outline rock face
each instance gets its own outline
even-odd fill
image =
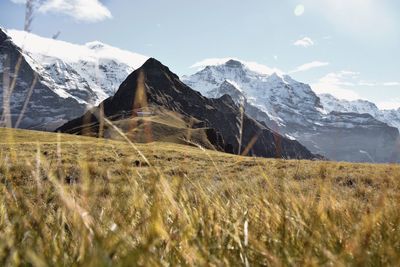
[[[93,42],[82,45],[77,45],[61,41],[41,37],[27,32],[11,30],[7,31],[0,30],[1,40],[3,44],[0,48],[0,63],[3,67],[10,66],[9,76],[18,76],[17,85],[11,95],[13,123],[14,127],[44,130],[53,130],[73,118],[80,116],[89,108],[98,104],[109,96],[114,94],[124,79],[134,70],[142,65],[148,57],[115,48],[99,42]],[[20,124],[16,125],[17,120],[26,98],[29,94],[29,89],[35,76],[37,77],[37,83],[33,88],[28,107],[24,113],[23,120]],[[22,62],[19,74],[14,74],[15,66],[20,57]],[[4,68],[0,68],[0,73],[4,74]],[[4,91],[2,85],[0,94]]]
[[[209,135],[212,142],[223,146],[223,150],[230,153],[267,157],[278,157],[311,159],[315,157],[312,153],[296,141],[285,138],[242,113],[230,96],[226,95],[216,99],[208,99],[179,80],[178,76],[173,73],[165,66],[155,59],[149,59],[142,67],[135,71],[123,82],[115,95],[107,99],[102,103],[105,116],[115,121],[131,117],[137,109],[141,110],[147,106],[158,106],[181,114],[187,118],[195,118],[198,122],[196,127],[206,127],[214,130]],[[59,128],[61,132],[82,133],[85,124],[97,124],[99,119],[89,113],[82,117],[71,121]],[[221,145],[221,139],[218,134],[223,137],[223,145]]]
[[[260,72],[242,62],[235,60],[230,60],[223,64],[208,66],[189,77],[184,77],[183,81],[196,90],[209,97],[219,97],[224,94],[229,94],[239,105],[241,101],[247,114],[288,138],[298,140],[314,153],[321,154],[330,159],[347,161],[364,162],[396,162],[400,161],[398,144],[399,134],[397,129],[379,120],[381,117],[357,113],[352,110],[343,109],[335,111],[335,109],[326,109],[320,98],[314,93],[310,86],[296,81],[289,76],[285,74]]]

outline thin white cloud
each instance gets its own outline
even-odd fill
[[[382,85],[387,86],[400,86],[400,82],[386,82]]]
[[[377,84],[373,82],[365,81],[361,81],[357,84],[361,86],[365,86],[372,87],[377,86]]]
[[[399,34],[398,29],[398,10],[391,8],[390,1],[366,0],[303,0],[303,4],[312,12],[319,15],[324,20],[331,24],[340,31],[357,37],[366,38],[371,41],[381,41],[389,39],[398,38]]]
[[[328,93],[340,99],[353,100],[360,99],[360,96],[354,91],[348,88],[356,85],[353,80],[358,77],[359,73],[350,71],[342,71],[338,72],[329,73],[323,77],[319,79],[317,83],[311,85],[313,89],[317,94]]]
[[[384,86],[400,86],[400,82],[388,82],[384,83],[380,82],[374,82],[362,80],[360,78],[360,73],[351,71],[341,71],[329,73],[318,80],[316,83],[312,84],[312,88],[317,94],[327,93],[331,94],[340,99],[353,100],[361,99],[360,98],[359,94],[353,90],[354,88],[369,87],[373,87],[378,89]],[[381,102],[376,104],[382,109],[391,109],[400,107],[400,99],[394,100]]]
[[[353,84],[355,85],[371,87],[380,87],[384,86],[387,87],[400,86],[400,82],[385,82],[381,83],[368,81],[360,80],[357,84]]]
[[[246,61],[241,60],[234,57],[231,57],[227,58],[211,58],[205,59],[190,66],[190,68],[195,68],[199,70],[203,69],[208,66],[213,66],[222,65],[229,61],[230,60],[235,60],[240,62],[246,66],[249,69],[256,72],[263,74],[269,75],[273,73],[283,74],[284,72],[277,68],[272,68],[262,64],[256,62]]]
[[[322,67],[329,65],[329,62],[313,61],[314,62],[307,63],[297,67],[293,70],[288,73],[294,73],[307,71],[311,69]]]
[[[72,17],[78,21],[89,22],[96,22],[112,18],[112,15],[109,9],[97,0],[45,0],[38,6],[38,11],[45,14],[48,13],[63,14]],[[25,0],[10,0],[13,2],[18,4],[22,4],[26,2]]]
[[[292,44],[295,46],[300,46],[306,48],[312,46],[314,46],[315,43],[314,42],[310,37],[304,37],[304,38],[297,40]]]
[[[377,104],[378,108],[382,110],[382,109],[385,110],[400,109],[400,100],[399,98],[394,100],[389,101],[385,101],[379,102]]]

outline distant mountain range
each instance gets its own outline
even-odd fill
[[[389,125],[400,129],[400,108],[396,110],[395,109],[389,110],[380,110],[374,103],[364,100],[358,100],[352,101],[344,100],[340,100],[329,94],[320,94],[319,96],[324,109],[328,112],[336,111],[337,112],[345,112],[349,113],[368,114],[372,115],[376,119],[386,123]]]
[[[330,95],[316,95],[309,85],[296,81],[287,75],[270,71],[236,60],[227,60],[219,64],[207,66],[192,75],[182,77],[183,82],[207,97],[214,99],[223,99],[226,105],[232,99],[235,107],[243,106],[247,117],[256,119],[256,124],[264,130],[271,129],[274,134],[279,133],[286,137],[281,140],[297,140],[308,148],[313,154],[320,154],[334,160],[388,162],[399,161],[398,148],[400,121],[400,110],[379,110],[372,102],[339,100]],[[69,121],[84,114],[86,110],[96,106],[108,97],[113,96],[127,76],[146,62],[148,57],[119,49],[99,42],[77,45],[61,41],[40,37],[33,34],[13,30],[5,31],[0,29],[0,75],[9,72],[11,78],[17,77],[14,90],[10,96],[10,113],[13,125],[22,128],[52,131]],[[199,114],[192,114],[190,110],[176,109],[169,98],[161,95],[162,90],[157,90],[158,96],[169,100],[160,104],[150,97],[157,106],[183,113],[184,121],[190,116],[210,121],[209,117],[199,118]],[[205,130],[205,135],[214,135],[216,141],[223,130],[210,123],[195,127],[214,130]],[[0,107],[9,95],[2,88],[9,88],[3,85],[4,80],[0,78]],[[225,133],[224,147],[228,144],[235,146],[233,140],[238,136],[235,131],[229,139]],[[3,120],[5,115],[4,108],[0,113]],[[181,87],[181,93],[190,91]],[[294,156],[294,150],[286,155]],[[20,63],[19,72],[14,72]],[[266,138],[266,147],[271,140]],[[168,74],[167,76],[176,77],[176,75]],[[14,82],[10,78],[9,85]],[[252,151],[256,156],[260,153]],[[223,97],[229,95],[229,99]]]
[[[203,129],[208,137],[208,141],[216,148],[229,153],[268,157],[275,157],[312,159],[317,157],[296,141],[285,138],[244,114],[228,95],[224,95],[219,98],[213,99],[206,98],[180,81],[179,77],[158,61],[150,58],[142,67],[135,71],[124,81],[115,95],[108,98],[97,108],[89,111],[81,117],[67,123],[57,130],[64,132],[96,135],[100,132],[110,136],[114,130],[113,126],[108,125],[99,112],[101,112],[128,135],[136,135],[138,112],[151,113],[154,118],[157,114],[157,110],[165,109],[175,112],[176,116],[183,115],[183,120],[193,124],[186,130],[197,129]],[[176,135],[175,127],[166,128],[164,123],[162,135]],[[154,141],[154,134],[149,132],[150,138]],[[100,125],[104,125],[103,130],[99,131]]]
[[[183,77],[183,81],[206,96],[211,97],[219,97],[224,94],[229,94],[238,104],[242,102],[248,115],[264,123],[269,127],[290,138],[298,140],[314,153],[322,154],[331,159],[349,161],[366,161],[389,162],[398,160],[398,150],[399,133],[398,129],[389,125],[397,126],[398,122],[396,115],[400,115],[400,111],[380,111],[371,102],[369,109],[366,102],[359,101],[338,105],[345,102],[330,97],[331,102],[326,95],[318,97],[309,85],[296,81],[287,75],[275,72],[269,72],[237,60],[228,60],[222,63],[207,66],[191,76]],[[362,110],[360,103],[364,103]],[[356,105],[359,108],[351,108]]]

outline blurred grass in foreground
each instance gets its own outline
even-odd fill
[[[393,266],[400,263],[400,166],[306,161],[290,161],[241,157],[180,145],[165,143],[137,144],[137,148],[142,152],[146,160],[128,143],[75,136],[7,129],[0,128],[0,266],[32,265],[37,266],[121,266],[144,265],[148,266],[223,265],[251,266],[258,265],[288,266],[317,265]]]

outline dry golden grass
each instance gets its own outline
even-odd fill
[[[380,165],[306,161],[290,161],[242,157],[204,150],[194,147],[165,143],[138,144],[133,146],[121,141],[111,141],[75,136],[6,129],[0,129],[0,266],[130,266],[135,265],[158,266],[203,265],[222,266],[226,265],[249,266],[265,265],[274,266],[354,265],[359,266],[399,265],[400,259],[400,167],[396,165]]]

